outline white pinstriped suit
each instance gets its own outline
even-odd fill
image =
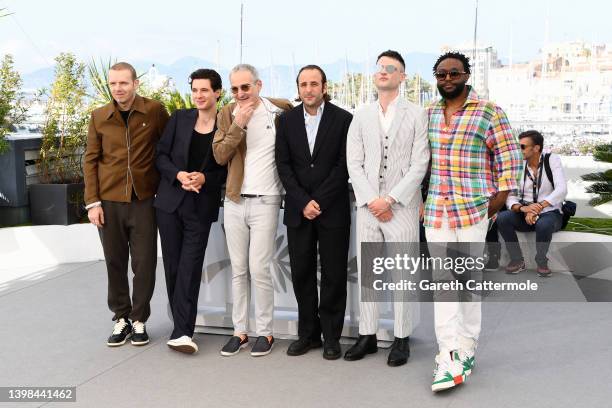
[[[419,242],[419,220],[418,209],[421,202],[420,185],[428,167],[430,152],[427,135],[428,118],[425,110],[399,97],[395,116],[386,135],[381,126],[378,114],[378,102],[367,105],[356,112],[348,132],[347,147],[347,166],[357,203],[357,248],[359,276],[361,282],[361,242]],[[378,326],[378,303],[360,301],[359,335],[377,334]],[[394,336],[402,338],[410,335],[412,328],[410,303],[394,302]],[[393,207],[393,217],[389,222],[381,223],[368,211],[367,204],[378,197],[383,197],[389,194],[398,201]]]

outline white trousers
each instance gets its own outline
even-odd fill
[[[481,301],[447,302],[434,302],[435,330],[440,352],[447,352],[461,348],[466,349],[474,348],[478,339],[481,329]],[[449,228],[446,210],[443,215],[441,228],[426,228],[426,238],[428,242],[463,242],[482,243],[482,247],[478,246],[469,246],[473,251],[472,256],[482,256],[488,227],[488,218],[483,220],[477,224],[469,227],[453,229]],[[434,247],[430,246],[430,257],[446,256]]]
[[[357,209],[356,221],[357,245],[357,258],[360,298],[359,335],[374,335],[378,330],[379,308],[378,302],[361,301],[361,287],[362,273],[373,273],[361,270],[361,242],[419,242],[419,221],[418,208],[394,208],[394,217],[388,222],[384,223],[380,222],[371,214],[366,205]],[[394,313],[394,337],[403,338],[410,335],[413,328],[412,313],[414,308],[418,308],[418,303],[401,301],[394,301],[393,305]]]
[[[254,286],[256,332],[257,336],[272,336],[274,301],[274,293],[273,284],[270,268],[270,263],[274,254],[278,220],[281,199],[280,196],[266,196],[254,198],[241,198],[239,205],[226,198],[224,205],[224,219],[226,238],[232,269],[232,292],[233,302],[232,317],[234,328],[236,334],[248,334],[249,322],[250,284],[249,273]]]

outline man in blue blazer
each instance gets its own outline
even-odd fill
[[[161,179],[154,203],[160,235],[167,289],[174,322],[174,329],[167,344],[170,348],[187,353],[195,353],[199,347],[192,341],[197,311],[197,305],[205,251],[212,222],[217,222],[221,197],[221,188],[227,176],[227,169],[216,162],[212,153],[212,142],[216,129],[217,102],[222,88],[221,78],[216,71],[208,69],[198,69],[190,75],[192,100],[197,109],[182,109],[173,113],[157,146],[156,165],[161,174]]]

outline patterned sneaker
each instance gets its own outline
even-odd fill
[[[437,392],[451,388],[464,382],[466,377],[463,371],[463,366],[456,356],[456,352],[450,352],[448,353],[441,353],[436,356],[435,360],[436,364],[432,386],[432,391]]]
[[[225,344],[220,353],[224,356],[232,356],[238,354],[242,348],[248,347],[248,335],[243,339],[239,336],[232,336],[229,341]]]
[[[524,260],[518,260],[516,261],[510,261],[510,262],[505,268],[505,272],[508,274],[517,274],[521,272],[526,270],[526,268]]]
[[[149,343],[149,337],[146,331],[145,323],[137,321],[133,322],[133,330],[131,338],[131,344],[136,346],[140,346],[145,345]]]
[[[111,347],[115,347],[123,345],[132,335],[132,326],[128,319],[120,318],[115,324],[113,328],[113,332],[107,341],[107,345]]]
[[[455,352],[455,359],[459,360],[462,364],[463,368],[463,372],[466,377],[470,375],[475,365],[475,354],[474,350],[466,350],[460,349]]]
[[[550,277],[552,273],[552,272],[548,266],[549,265],[542,265],[537,267],[537,272],[540,277]]]

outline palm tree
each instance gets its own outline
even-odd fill
[[[0,18],[3,17],[5,17],[13,14],[15,13],[8,13],[8,9],[6,8],[0,8]]]
[[[99,66],[93,58],[87,66],[90,81],[95,91],[94,100],[94,106],[104,105],[112,100],[112,96],[108,81],[108,73],[111,66],[117,61],[110,58],[105,62],[100,59]]]
[[[95,93],[92,97],[93,99],[92,108],[103,105],[112,101],[112,96],[108,81],[108,73],[111,67],[116,63],[116,59],[109,58],[106,62],[101,59],[98,63],[93,58],[87,66],[90,81],[94,89]],[[192,101],[189,93],[182,94],[179,90],[171,88],[168,84],[159,89],[153,89],[145,83],[141,83],[139,90],[139,94],[159,101],[165,106],[169,113],[173,113],[176,109],[186,109],[195,107]],[[231,95],[230,97],[224,89],[223,89],[216,105],[218,110],[223,106],[231,101]],[[138,79],[142,78],[146,73],[138,75]]]
[[[582,176],[582,179],[586,181],[593,181],[595,183],[585,189],[588,193],[599,194],[590,200],[589,205],[596,206],[612,201],[612,169],[603,172],[591,173]],[[595,151],[593,156],[596,161],[600,161],[612,163],[612,144],[603,144],[595,147]]]

